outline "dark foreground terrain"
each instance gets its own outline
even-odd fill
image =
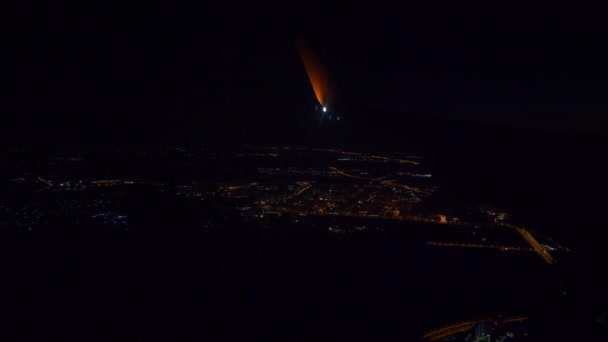
[[[531,337],[546,339],[556,337],[601,336],[606,330],[595,322],[605,305],[605,295],[597,267],[602,261],[587,259],[588,254],[579,252],[564,255],[558,264],[548,266],[535,253],[428,246],[421,237],[428,225],[403,224],[399,229],[341,235],[313,229],[294,231],[289,227],[259,228],[245,225],[224,228],[214,232],[197,232],[181,228],[179,220],[163,202],[150,206],[146,223],[156,220],[157,225],[124,232],[86,232],[59,228],[53,231],[3,233],[1,245],[4,333],[15,332],[24,339],[65,336],[107,340],[159,337],[164,339],[209,337],[296,340],[331,338],[358,340],[418,339],[425,331],[448,323],[497,314],[512,316],[523,314],[530,317],[528,331]]]
[[[433,165],[447,202],[453,197],[494,202],[511,213],[515,221],[567,244],[573,251],[554,265],[546,265],[535,253],[504,253],[498,250],[454,249],[428,246],[413,232],[424,228],[411,226],[343,236],[317,230],[278,225],[265,228],[240,224],[209,232],[193,229],[175,197],[135,196],[132,200],[134,229],[116,232],[89,231],[70,226],[54,226],[44,231],[15,231],[3,229],[0,241],[2,291],[3,333],[16,333],[21,339],[72,336],[102,340],[156,338],[166,339],[206,337],[296,340],[335,338],[351,340],[417,340],[427,329],[484,315],[529,315],[529,338],[539,340],[606,336],[606,324],[600,317],[608,307],[605,279],[606,233],[601,224],[604,175],[601,160],[602,138],[565,137],[508,131],[486,131],[482,128],[429,124],[426,129],[409,128],[404,131]]]
[[[5,303],[3,307],[10,330],[22,337],[79,336],[88,339],[110,340],[161,337],[165,339],[206,337],[298,340],[331,338],[363,340],[403,338],[410,341],[438,325],[498,313],[509,315],[526,314],[535,318],[533,336],[546,336],[545,325],[556,317],[572,326],[578,325],[570,311],[581,303],[570,304],[561,293],[563,283],[554,269],[549,268],[534,253],[514,254],[497,251],[434,248],[412,239],[407,231],[358,234],[338,237],[321,232],[293,233],[281,230],[252,231],[253,227],[241,227],[217,233],[200,233],[171,232],[171,226],[162,232],[25,234],[3,237],[2,259],[10,262],[2,271]]]

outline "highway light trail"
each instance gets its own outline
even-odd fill
[[[308,185],[295,194],[294,197],[297,196],[298,196],[304,192],[308,190],[313,186],[309,184],[310,185]]]
[[[423,340],[428,341],[437,341],[459,333],[467,332],[473,329],[477,323],[488,322],[493,320],[490,318],[484,318],[482,319],[478,319],[460,322],[444,326],[430,331],[426,333],[422,336]],[[525,321],[529,317],[521,315],[509,318],[503,320],[503,324]]]
[[[351,155],[360,157],[380,160],[391,161],[399,163],[404,163],[418,165],[421,163],[406,159],[384,157],[386,156],[371,155],[362,153],[345,151],[332,149],[312,149],[312,151],[317,151],[335,153],[347,155]]]
[[[33,194],[42,192],[49,189],[53,187],[53,183],[48,180],[43,179],[42,177],[38,176],[37,179],[39,181],[47,185],[47,186],[44,187],[33,191],[31,193]]]
[[[414,187],[410,187],[410,186],[398,183],[394,180],[379,180],[379,178],[374,179],[353,175],[347,173],[343,170],[338,169],[334,167],[330,167],[330,170],[342,176],[355,179],[367,180],[373,182],[378,182],[382,185],[390,187],[399,187],[405,189],[403,190],[411,191],[419,193],[427,194],[428,195],[429,193]]]
[[[523,228],[515,227],[515,228],[530,245],[534,251],[542,257],[548,264],[552,264],[554,261],[553,257],[550,254],[545,247],[540,244],[533,236],[533,235]]]
[[[514,246],[492,245],[477,244],[471,243],[460,243],[448,242],[428,241],[427,243],[428,245],[441,246],[457,247],[476,248],[483,248],[498,249],[504,251],[514,250],[521,251],[535,251],[531,248],[526,248]]]
[[[37,179],[42,182],[48,185],[49,186],[53,186],[53,183],[49,181],[42,178],[43,177],[38,176]]]
[[[444,242],[430,241],[426,243],[430,245],[440,246],[463,247],[488,248],[497,248],[503,250],[512,250],[531,251],[536,253],[543,258],[546,263],[550,264],[554,264],[554,259],[546,248],[536,240],[532,234],[525,229],[511,224],[503,223],[495,225],[510,228],[516,230],[530,246],[530,248],[526,248],[507,246],[488,245]]]

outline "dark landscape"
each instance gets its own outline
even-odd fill
[[[8,340],[217,340],[534,341],[603,339],[607,337],[608,283],[605,279],[608,236],[604,227],[605,179],[606,112],[604,51],[597,46],[602,24],[596,15],[556,7],[554,16],[534,11],[496,13],[484,8],[414,8],[409,12],[354,9],[348,11],[219,9],[142,6],[135,3],[73,6],[65,4],[43,5],[26,2],[17,7],[16,45],[7,56],[9,99],[1,105],[7,119],[0,128],[0,261],[2,332]]]

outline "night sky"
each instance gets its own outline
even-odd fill
[[[362,106],[403,113],[564,132],[591,133],[606,132],[608,60],[605,38],[606,29],[601,9],[576,7],[512,8],[474,7],[383,9],[352,5],[346,8],[324,10],[310,3],[296,2],[288,8],[218,7],[200,4],[196,7],[165,7],[133,2],[69,5],[65,2],[41,3],[26,0],[15,7],[15,23],[9,32],[14,39],[3,59],[8,100],[3,102],[3,141],[78,141],[92,137],[100,142],[123,138],[138,140],[175,137],[184,131],[216,136],[244,136],[293,129],[316,101],[293,41],[295,36],[307,40],[326,65],[336,95],[335,102],[345,107]],[[387,125],[403,124],[407,115],[395,114]]]

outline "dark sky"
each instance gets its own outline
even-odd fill
[[[303,1],[284,8],[252,8],[232,4],[219,9],[202,3],[195,7],[160,6],[128,1],[79,4],[58,1],[45,4],[24,0],[15,9],[15,23],[10,30],[15,42],[3,58],[9,99],[5,101],[3,135],[14,141],[63,137],[76,140],[92,136],[100,140],[126,136],[135,139],[176,135],[182,130],[200,127],[201,134],[263,134],[265,125],[276,128],[296,126],[303,110],[314,104],[314,97],[293,42],[295,35],[306,38],[325,62],[337,94],[335,101],[346,106],[363,105],[402,112],[546,129],[590,132],[605,129],[608,106],[606,27],[600,8],[564,7],[522,8],[473,7],[382,9],[354,5],[340,9],[326,9]],[[396,114],[395,125],[402,119]]]

